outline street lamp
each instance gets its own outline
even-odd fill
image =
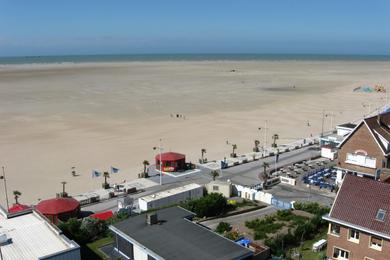
[[[162,140],[160,137],[159,142],[159,146],[157,147],[153,147],[153,150],[157,150],[158,148],[159,152],[159,160],[160,176],[160,185],[162,185],[162,176],[163,172],[162,161],[162,149],[163,149],[161,145]]]
[[[264,146],[263,150],[266,151],[267,145],[267,132],[268,128],[267,126],[268,120],[265,120],[265,124],[264,127],[258,127],[258,129],[259,131],[264,130]]]

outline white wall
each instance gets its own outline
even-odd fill
[[[237,191],[241,193],[240,197],[246,199],[252,200],[256,200],[269,204],[271,204],[271,200],[273,197],[273,195],[272,194],[261,191],[259,191],[252,189],[251,188],[239,185],[234,185],[237,190]]]
[[[139,201],[139,206],[140,210],[145,211],[152,209],[158,208],[175,204],[184,201],[188,199],[194,199],[198,198],[203,197],[203,186],[201,186],[190,190],[184,191],[180,193],[174,194],[170,196],[164,197],[150,201],[146,202],[143,198],[139,198],[138,203]]]
[[[134,260],[148,260],[148,255],[143,248],[141,248],[138,246],[134,244],[133,246],[134,254]]]
[[[333,160],[336,158],[337,153],[336,151],[332,151],[332,149],[324,147],[322,147],[321,152],[321,157],[327,158]]]
[[[296,179],[282,176],[280,176],[280,179],[281,183],[282,183],[294,186],[296,185]]]

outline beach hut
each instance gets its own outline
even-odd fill
[[[57,224],[58,220],[65,221],[73,217],[78,217],[80,209],[80,203],[76,200],[72,198],[66,197],[62,198],[56,198],[45,200],[40,201],[36,207],[36,210],[46,216],[52,223]]]
[[[185,160],[185,155],[183,154],[172,152],[161,153],[162,168],[164,172],[174,172],[182,170],[185,170],[186,165]],[[160,154],[155,155],[156,164],[156,168],[159,169],[160,167]]]

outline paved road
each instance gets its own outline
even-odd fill
[[[201,224],[208,227],[213,230],[214,230],[221,221],[227,222],[231,224],[232,225],[237,225],[246,221],[248,221],[256,219],[262,217],[266,215],[270,215],[278,210],[272,206],[267,206],[267,207],[257,210],[241,214],[223,218],[219,218],[211,220],[201,222]]]
[[[245,185],[251,185],[260,184],[259,175],[263,170],[261,166],[264,161],[269,163],[272,169],[275,167],[274,162],[274,157],[269,157],[260,160],[236,166],[222,170],[222,175],[217,179],[224,180],[230,179],[234,183]],[[203,185],[213,180],[210,174],[211,170],[206,168],[199,167],[201,172],[185,176],[175,178],[167,175],[163,175],[163,186],[158,185],[145,189],[145,191],[132,196],[135,200],[143,196],[192,183],[197,183]],[[277,167],[282,167],[297,162],[315,157],[319,155],[319,151],[314,150],[308,146],[304,148],[280,154],[279,161]],[[113,197],[113,199],[100,202],[100,203],[83,207],[83,210],[97,212],[109,210],[115,211],[117,208],[117,199]],[[159,176],[155,175],[149,179],[159,184]],[[317,199],[313,195],[313,200]],[[151,171],[153,175],[153,169]]]

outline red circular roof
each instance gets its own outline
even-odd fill
[[[18,212],[31,208],[31,207],[26,205],[20,204],[14,204],[13,206],[9,208],[8,212],[10,213],[14,213]]]
[[[164,161],[173,161],[185,159],[185,155],[183,154],[172,152],[161,153],[161,160]],[[157,154],[155,157],[156,160],[160,160],[160,154]]]
[[[55,199],[44,200],[38,203],[36,207],[37,210],[43,214],[52,215],[56,215],[73,211],[79,207],[80,205],[78,201],[72,198],[53,198]]]

